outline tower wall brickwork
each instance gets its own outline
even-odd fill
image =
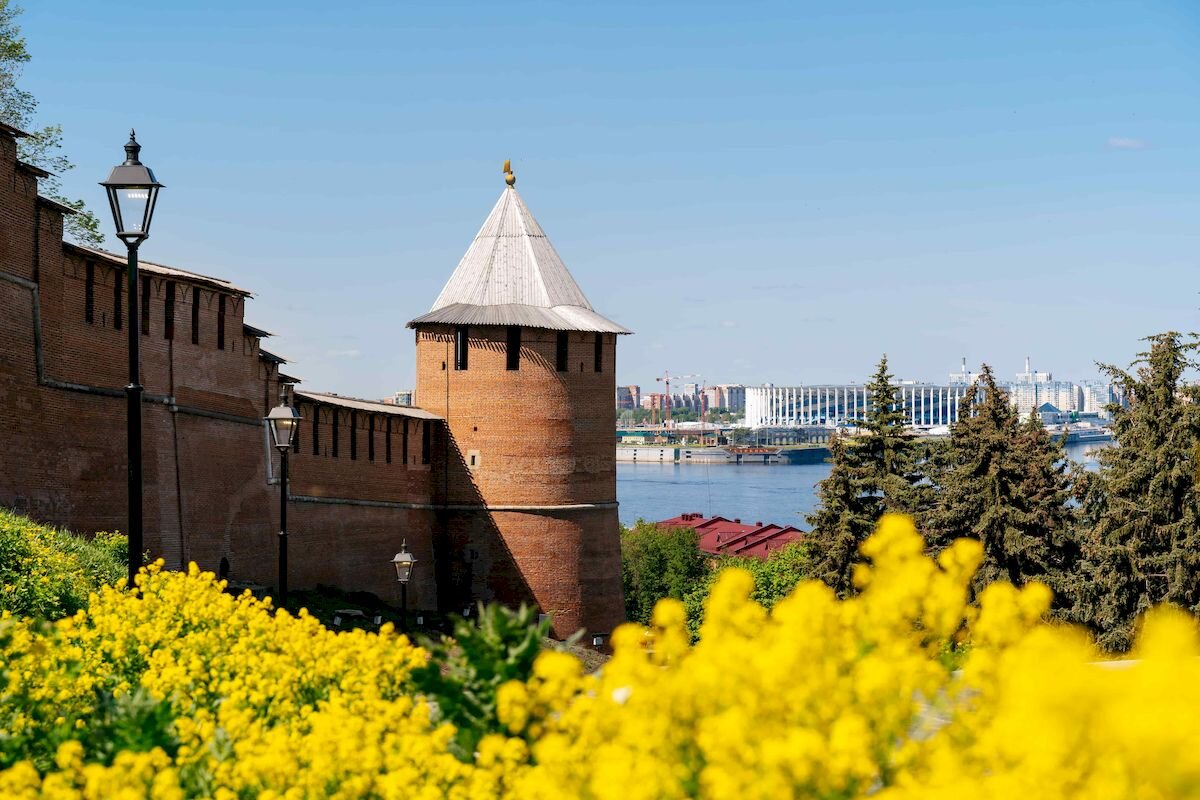
[[[615,334],[568,332],[567,370],[557,371],[557,331],[522,328],[519,369],[508,370],[506,326],[469,327],[467,369],[455,369],[454,326],[418,325],[416,335],[417,357],[416,403],[446,420],[448,435],[439,454],[437,489],[444,498],[446,548],[462,557],[452,560],[441,580],[444,592],[456,598],[491,597],[509,603],[532,602],[551,616],[556,634],[565,637],[579,628],[606,634],[623,620],[613,438],[615,426]],[[600,371],[595,370],[595,337],[602,337]]]

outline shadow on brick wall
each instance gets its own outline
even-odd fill
[[[444,426],[440,430],[441,446],[437,450],[440,462],[434,465],[441,472],[437,480],[438,504],[444,507],[438,513],[435,541],[435,562],[440,608],[448,613],[472,608],[476,602],[497,602],[515,608],[523,604],[537,606],[534,594],[519,567],[515,557],[502,535],[475,483],[462,452],[448,428]],[[470,509],[444,508],[449,505],[476,507]],[[452,498],[448,487],[455,488]]]

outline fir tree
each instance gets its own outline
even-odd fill
[[[836,432],[830,441],[831,473],[818,484],[819,506],[807,519],[812,528],[809,538],[812,577],[824,582],[843,597],[852,591],[852,568],[858,557],[858,548],[870,535],[880,512],[878,499],[865,491],[865,484],[849,452],[852,447],[846,434]]]
[[[908,417],[904,408],[899,388],[893,384],[894,377],[888,372],[887,356],[883,355],[870,381],[866,386],[870,400],[862,426],[864,433],[855,439],[855,453],[868,489],[880,498],[882,512],[916,513],[921,505],[918,487],[923,477],[918,468],[918,448],[915,436],[906,428]]]
[[[861,543],[869,536],[881,515],[887,511],[914,513],[919,511],[924,487],[919,486],[922,480],[917,461],[918,445],[905,427],[907,419],[899,393],[889,372],[885,354],[867,387],[870,402],[856,436],[834,435],[830,448],[831,474],[818,485],[820,507],[807,518],[812,528],[810,553],[813,560],[813,574],[844,596],[852,590],[851,574]]]
[[[927,533],[933,550],[941,550],[958,537],[976,538],[983,545],[984,559],[973,583],[977,591],[991,581],[1004,580],[1019,586],[1030,580],[1041,580],[1055,589],[1058,609],[1069,607],[1071,600],[1069,573],[1076,565],[1077,553],[1064,455],[1061,447],[1054,444],[1035,411],[1022,423],[1006,392],[997,386],[992,370],[984,364],[979,380],[969,388],[945,450],[937,506],[927,519]]]
[[[1169,332],[1146,338],[1151,347],[1135,361],[1136,375],[1110,365],[1099,365],[1125,392],[1130,407],[1111,406],[1116,447],[1104,449],[1099,456],[1100,473],[1090,486],[1083,507],[1095,526],[1085,544],[1086,566],[1080,616],[1095,632],[1100,645],[1112,651],[1124,651],[1131,645],[1135,621],[1151,606],[1168,601],[1194,612],[1200,608],[1200,497],[1197,493],[1197,470],[1200,442],[1200,387],[1181,384],[1182,372],[1197,365],[1191,356],[1200,344],[1195,336]]]
[[[1018,462],[1021,478],[1017,493],[1024,501],[1027,516],[1025,528],[1028,546],[1026,568],[1021,580],[1035,578],[1048,584],[1055,592],[1055,608],[1065,613],[1074,603],[1078,586],[1076,577],[1080,564],[1081,552],[1078,529],[1078,519],[1073,507],[1071,463],[1065,452],[1067,429],[1065,425],[1060,440],[1055,442],[1034,409],[1021,425],[1014,441],[1014,454]]]

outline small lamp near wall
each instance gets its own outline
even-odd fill
[[[269,424],[273,445],[282,452],[289,450],[298,425],[301,418],[297,410],[293,407],[282,403],[271,410],[266,419]]]
[[[158,194],[163,185],[157,181],[152,170],[141,163],[139,157],[141,147],[135,139],[135,133],[131,130],[129,142],[125,145],[126,159],[123,163],[112,168],[109,178],[101,184],[106,190],[117,230],[116,235],[132,248],[148,237]]]
[[[280,452],[280,523],[278,553],[278,576],[279,608],[285,608],[287,600],[287,519],[289,454],[293,439],[301,417],[294,407],[287,405],[285,392],[281,392],[280,404],[271,410],[266,418],[273,444]]]
[[[407,587],[417,561],[414,555],[408,550],[406,540],[403,540],[401,549],[392,560],[401,589],[402,608],[401,629],[404,633],[408,631],[407,614]]]
[[[126,160],[113,168],[107,180],[102,182],[110,203],[117,235],[127,246],[128,313],[126,320],[128,335],[129,380],[126,389],[127,422],[128,560],[128,585],[132,588],[141,565],[143,550],[143,472],[142,411],[143,387],[140,380],[140,348],[138,248],[148,236],[159,190],[163,188],[150,169],[139,161],[140,147],[132,130],[125,148]]]

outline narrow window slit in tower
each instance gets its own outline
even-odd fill
[[[350,428],[349,432],[350,452],[350,460],[356,460],[357,456],[357,411],[350,411]]]
[[[142,335],[149,335],[150,329],[150,302],[151,280],[148,276],[142,278],[141,295],[141,311],[140,330]]]
[[[373,462],[375,459],[375,415],[371,414],[368,417],[368,428],[367,432],[368,442],[368,460]]]
[[[192,344],[199,345],[199,323],[200,301],[200,291],[198,287],[192,287],[191,329],[191,340]]]
[[[594,371],[598,373],[603,371],[603,333],[595,333],[594,354]]]
[[[95,263],[91,261],[87,261],[85,268],[85,321],[88,323],[94,323],[94,296],[95,274]]]
[[[509,326],[507,332],[506,369],[510,371],[519,370],[520,364],[521,330],[520,326]]]
[[[556,369],[559,373],[568,371],[568,333],[564,331],[557,332],[556,343]]]
[[[166,285],[166,293],[164,311],[164,339],[169,340],[173,340],[174,336],[174,310],[176,287],[175,282],[169,281]]]
[[[225,350],[225,329],[226,307],[226,296],[222,294],[218,298],[217,335],[217,344],[219,350]]]
[[[385,463],[391,464],[392,460],[392,419],[390,416],[386,418],[385,425]]]
[[[118,330],[122,330],[123,292],[123,287],[124,275],[118,271],[115,277],[113,293],[113,311],[114,329]]]
[[[468,369],[468,328],[464,326],[460,326],[455,329],[455,341],[454,364],[455,370],[462,371]]]

